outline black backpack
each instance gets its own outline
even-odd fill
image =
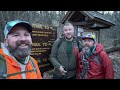
[[[1,55],[0,56],[0,79],[6,79],[8,77],[20,74],[29,72],[36,71],[37,74],[37,70],[33,61],[31,57],[30,56],[31,63],[33,67],[33,68],[34,69],[25,71],[19,72],[18,72],[11,74],[7,74],[7,67],[5,58]]]
[[[79,52],[82,51],[82,48],[80,43],[77,37],[76,39],[77,45],[79,49]],[[57,47],[58,49],[60,47],[64,39],[65,38],[59,38],[59,41]]]

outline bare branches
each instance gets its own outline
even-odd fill
[[[25,18],[23,18],[26,12],[27,11],[23,12],[20,18],[18,19],[23,20]]]
[[[0,11],[0,12],[2,23],[6,23],[6,21],[3,14],[3,11]]]

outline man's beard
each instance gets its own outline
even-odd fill
[[[86,55],[90,55],[92,52],[90,47],[86,47],[86,45],[82,50],[82,52],[86,54]]]
[[[69,34],[71,36],[69,37],[66,36],[67,41],[68,40],[72,40],[73,39],[73,35]]]
[[[13,46],[8,45],[8,49],[11,55],[12,54],[15,58],[20,59],[24,59],[29,55],[31,54],[31,47],[33,46],[31,46],[29,41],[27,40],[25,41],[17,41],[16,43],[16,47],[11,47]],[[28,48],[20,48],[18,47],[22,44],[24,44],[28,45]]]

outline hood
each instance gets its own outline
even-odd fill
[[[104,50],[103,45],[99,44],[96,44],[96,52],[94,53],[98,54],[100,51]]]

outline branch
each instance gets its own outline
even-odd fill
[[[0,10],[1,18],[3,23],[6,23],[6,20],[4,20],[3,12],[1,11]]]
[[[16,16],[17,15],[16,19],[18,20],[20,16],[20,14],[19,16],[20,11],[17,11],[17,12]]]
[[[10,20],[9,13],[8,12],[10,11],[5,12],[7,13],[7,20]]]
[[[20,20],[22,20],[24,15],[26,12],[27,11],[23,12],[22,16],[21,16]]]

